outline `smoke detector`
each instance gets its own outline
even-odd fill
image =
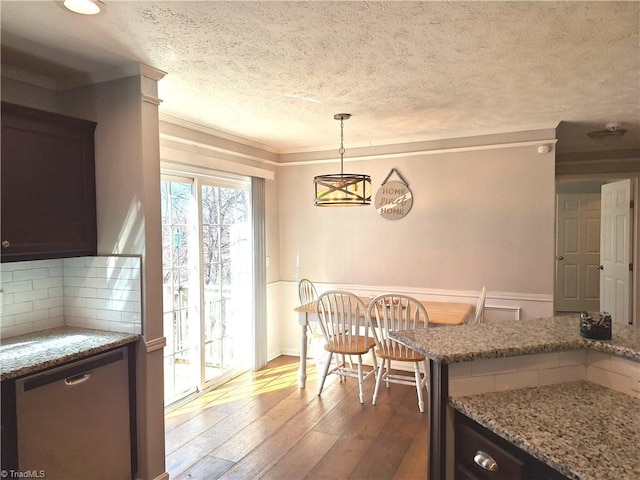
[[[590,132],[587,135],[594,141],[601,144],[608,145],[614,142],[619,140],[628,130],[621,128],[621,124],[617,122],[610,122],[605,125],[605,130],[598,130]]]

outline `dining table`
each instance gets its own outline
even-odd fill
[[[436,301],[430,300],[419,300],[421,304],[425,307],[429,320],[429,325],[437,326],[454,325],[460,325],[465,323],[473,312],[473,305],[465,303]],[[305,388],[307,375],[307,359],[309,322],[317,322],[316,301],[295,307],[294,311],[298,313],[298,322],[300,326],[300,363],[298,373],[298,384],[300,388]],[[370,297],[360,297],[364,304],[368,307],[370,301]]]

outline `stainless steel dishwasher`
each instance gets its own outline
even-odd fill
[[[16,402],[19,470],[41,472],[47,479],[82,480],[114,480],[131,479],[130,415],[127,347],[81,360],[16,381]]]

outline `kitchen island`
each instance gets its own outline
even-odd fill
[[[474,326],[442,327],[417,331],[400,331],[393,335],[395,339],[427,356],[430,364],[430,406],[429,476],[431,480],[453,478],[453,448],[452,429],[453,409],[450,405],[450,368],[464,364],[470,370],[476,363],[487,369],[487,361],[495,362],[503,369],[507,365],[514,365],[513,373],[505,375],[501,381],[488,386],[486,390],[479,390],[464,393],[488,393],[496,391],[520,389],[524,386],[540,387],[550,383],[562,383],[568,380],[557,373],[569,369],[562,364],[548,371],[552,374],[540,375],[536,372],[516,369],[518,356],[530,362],[538,357],[549,363],[549,357],[567,352],[577,358],[572,372],[579,372],[572,380],[585,380],[587,376],[587,366],[578,364],[586,361],[585,350],[612,357],[615,364],[619,359],[629,373],[629,384],[624,386],[625,392],[636,406],[640,397],[639,381],[640,363],[640,335],[633,327],[614,325],[612,341],[586,340],[579,335],[579,315],[571,315],[516,322],[512,321],[502,321]],[[531,380],[530,385],[521,385],[522,378]],[[482,412],[476,411],[474,416],[481,416]],[[628,415],[637,413],[638,407]],[[601,478],[608,478],[607,473]],[[507,377],[511,382],[504,381]]]
[[[450,403],[456,410],[558,472],[565,477],[574,480],[597,480],[601,479],[636,480],[640,478],[640,401],[629,396],[587,381],[580,381],[537,387],[451,398]],[[468,459],[462,459],[461,463],[474,467],[471,453]]]

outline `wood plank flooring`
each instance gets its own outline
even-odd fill
[[[427,470],[428,414],[419,412],[415,387],[392,384],[389,389],[382,387],[376,406],[370,405],[375,381],[371,376],[365,383],[365,405],[358,402],[357,380],[352,377],[341,383],[336,375],[329,375],[321,396],[317,395],[318,380],[313,362],[309,362],[309,374],[305,390],[297,387],[298,357],[282,356],[270,362],[265,370],[246,374],[213,390],[202,394],[181,406],[168,409],[165,416],[167,470],[172,480],[255,479],[292,480],[301,479],[426,480]]]

